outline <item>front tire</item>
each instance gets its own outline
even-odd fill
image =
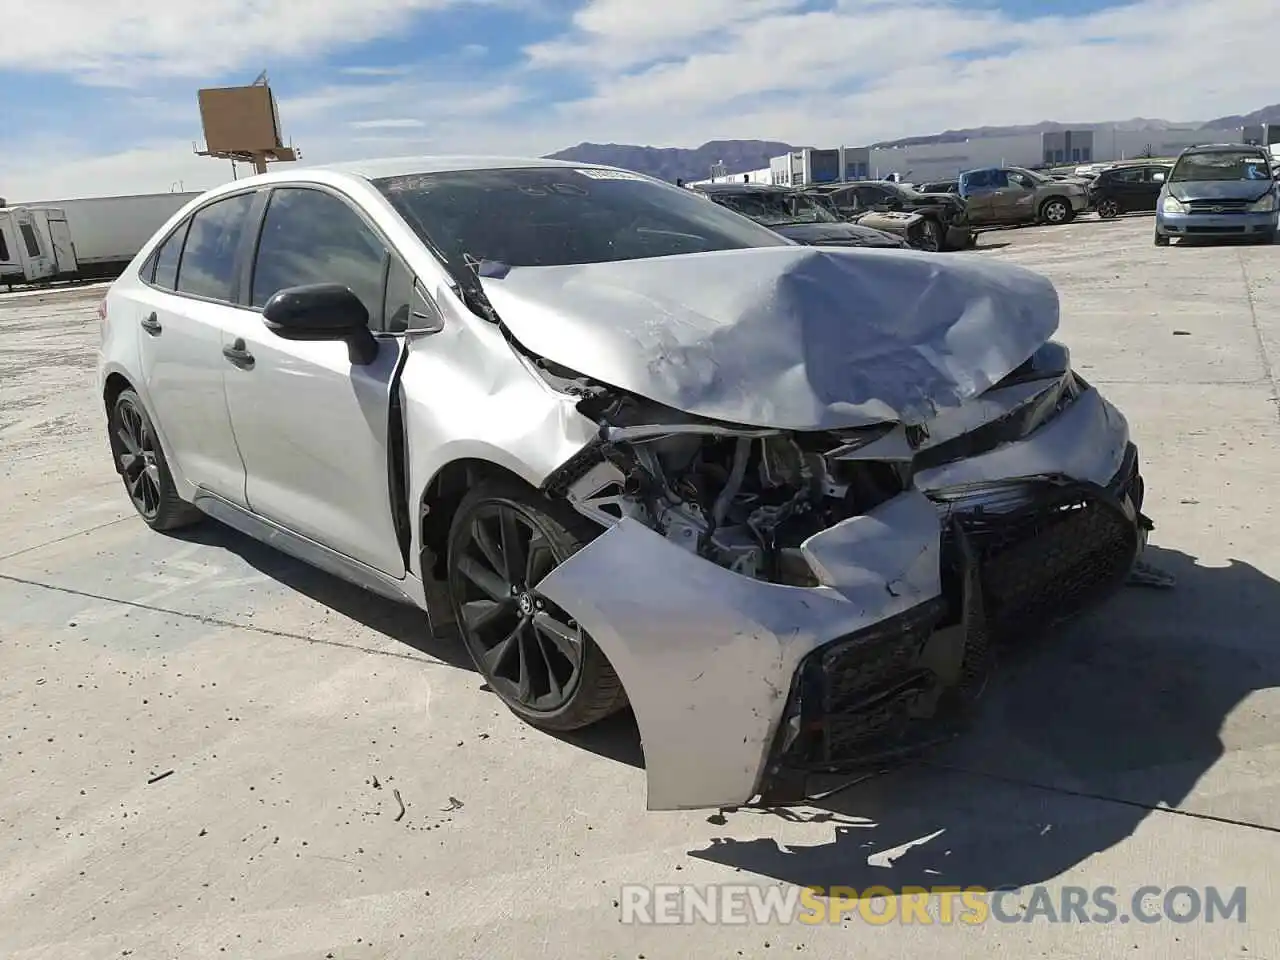
[[[536,591],[536,584],[575,553],[598,532],[593,523],[515,481],[485,481],[465,496],[454,516],[449,534],[447,563],[450,598],[460,634],[480,674],[509,709],[532,726],[561,733],[587,727],[622,709],[628,703],[619,678],[603,653],[586,632],[564,612]]]
[[[1040,209],[1040,217],[1041,221],[1048,224],[1057,225],[1068,223],[1073,217],[1073,211],[1070,203],[1062,197],[1051,197],[1043,203]]]
[[[135,510],[151,529],[159,531],[173,530],[199,522],[204,514],[179,496],[153,424],[136,392],[128,388],[119,394],[111,410],[108,423],[111,446],[116,465]]]
[[[941,230],[939,224],[934,220],[925,218],[920,225],[920,229],[914,246],[918,249],[929,252],[938,252],[942,249]]]
[[[1154,246],[1162,246],[1166,247],[1170,245],[1170,237],[1161,234],[1157,231],[1154,235]]]
[[[1268,231],[1258,235],[1255,239],[1254,243],[1261,245],[1271,245],[1275,243],[1277,234],[1276,231]]]
[[[1120,211],[1118,202],[1113,199],[1110,198],[1099,201],[1097,205],[1097,213],[1100,219],[1106,220],[1115,218],[1119,216]]]

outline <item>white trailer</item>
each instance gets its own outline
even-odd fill
[[[77,268],[70,231],[62,210],[54,208],[31,209],[21,208],[0,208],[0,282],[10,286],[21,283],[30,283],[54,279],[60,275],[75,276]]]
[[[50,279],[112,278],[118,275],[148,240],[174,213],[200,193],[191,192],[30,202],[0,210],[0,226],[10,260],[0,254],[0,283],[22,283]]]

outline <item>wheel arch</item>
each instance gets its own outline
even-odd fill
[[[457,509],[466,493],[484,480],[503,479],[515,482],[532,490],[537,489],[516,472],[493,461],[475,457],[465,457],[450,461],[439,468],[423,488],[418,500],[418,527],[420,539],[420,571],[424,583],[430,580],[443,583],[446,576],[444,564],[450,526]]]
[[[1064,195],[1053,194],[1041,201],[1037,213],[1038,218],[1044,220],[1044,212],[1049,205],[1055,202],[1062,203],[1070,214],[1072,208],[1070,200]]]
[[[112,371],[104,378],[102,398],[106,412],[109,416],[119,396],[126,390],[136,390],[132,382],[123,374],[118,371]]]

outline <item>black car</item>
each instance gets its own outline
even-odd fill
[[[741,183],[712,183],[695,185],[693,189],[717,203],[745,216],[798,243],[808,245],[901,248],[908,245],[900,238],[882,231],[841,220],[819,201],[795,189],[763,184]]]
[[[810,188],[824,193],[840,216],[850,219],[868,211],[882,211],[920,214],[925,220],[926,240],[921,245],[928,249],[944,250],[967,249],[973,245],[976,235],[969,226],[965,201],[957,194],[920,192],[902,184],[886,181],[861,181],[852,183],[824,185]]]
[[[1108,168],[1101,171],[1090,186],[1091,203],[1101,219],[1110,219],[1125,213],[1141,211],[1150,212],[1155,210],[1160,191],[1172,168],[1172,163],[1145,163],[1141,164],[1127,164]]]

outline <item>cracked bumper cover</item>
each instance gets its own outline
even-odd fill
[[[1121,583],[1146,540],[1137,459],[1123,415],[1090,388],[1059,416],[1024,440],[916,475],[916,488],[811,537],[801,548],[821,585],[798,587],[753,580],[712,564],[629,519],[614,525],[547,576],[538,590],[577,619],[610,659],[628,694],[643,741],[650,809],[691,809],[803,798],[802,782],[810,773],[854,768],[937,738],[951,707],[962,705],[985,671],[987,638],[1012,637],[1079,609]],[[1015,509],[973,508],[964,493],[1004,488],[1024,490]]]

